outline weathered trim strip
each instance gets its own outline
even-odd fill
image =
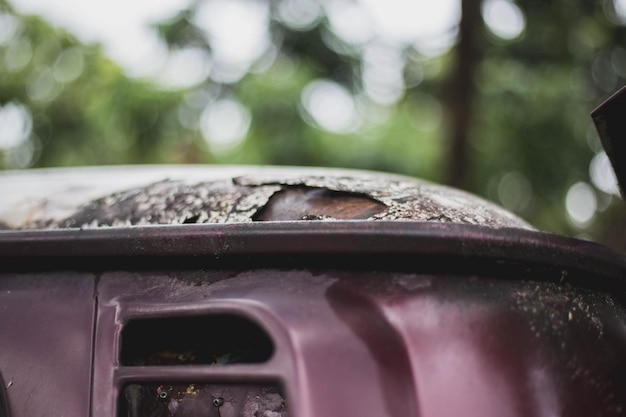
[[[482,226],[444,223],[336,221],[332,222],[256,222],[250,223],[165,226],[147,226],[128,228],[76,229],[40,231],[16,231],[0,232],[0,263],[5,271],[54,270],[182,269],[278,267],[353,268],[409,270],[415,272],[451,271],[468,275],[490,273],[504,274],[513,278],[573,282],[586,286],[599,286],[626,296],[626,256],[595,243],[562,236],[520,229],[497,229]]]

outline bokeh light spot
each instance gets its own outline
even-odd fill
[[[4,153],[4,165],[11,169],[22,169],[31,167],[36,161],[41,151],[39,143],[35,136],[29,139],[24,141],[17,146],[9,149]]]
[[[70,48],[63,51],[56,60],[53,71],[54,71],[54,76],[57,81],[64,83],[68,83],[73,81],[79,77],[82,73],[84,68],[84,59],[81,51],[77,48]]]
[[[218,154],[225,154],[233,151],[244,141],[250,126],[251,120],[251,116],[249,110],[240,103],[232,99],[222,99],[210,103],[202,113],[200,121],[200,129],[203,136],[209,145],[212,151]]]
[[[277,11],[277,15],[281,22],[292,29],[304,31],[310,29],[316,25],[322,17],[321,8],[319,1],[313,0],[284,0],[279,3]]]
[[[61,87],[55,79],[52,69],[45,67],[32,75],[29,79],[27,86],[27,92],[30,98],[35,101],[50,101],[57,97],[61,90]]]
[[[404,77],[403,79],[404,57],[402,51],[387,45],[376,43],[367,46],[364,51],[362,72],[363,70],[363,81],[365,93],[373,100],[381,104],[393,104],[401,97],[405,90]]]
[[[12,72],[17,72],[24,68],[31,61],[33,54],[31,43],[28,39],[21,38],[11,42],[5,52],[5,64],[7,69]]]
[[[28,139],[32,130],[32,117],[30,111],[20,103],[10,102],[0,108],[0,150],[7,150],[18,146]]]
[[[526,26],[525,17],[522,11],[514,2],[507,0],[486,0],[483,5],[482,13],[486,24],[490,31],[499,38],[506,40],[514,39],[520,36],[523,32]]]
[[[0,13],[0,45],[5,45],[9,43],[13,39],[17,32],[19,26],[19,22],[17,18],[11,14],[7,13]]]
[[[162,85],[169,88],[187,88],[195,86],[205,81],[209,74],[211,69],[211,63],[209,55],[202,48],[184,48],[174,50],[170,52],[164,66],[156,77],[158,82]]]
[[[435,2],[410,0],[359,0],[368,9],[373,17],[378,34],[381,38],[393,43],[407,44],[420,39],[429,39],[438,37],[447,32],[457,23],[460,17],[459,3],[455,0],[439,0]]]
[[[497,190],[499,200],[506,209],[516,212],[522,212],[529,207],[532,196],[532,186],[526,177],[518,172],[515,171],[506,173],[499,181]]]
[[[626,0],[613,0],[613,5],[616,13],[619,20],[622,24],[626,23]]]
[[[326,3],[325,8],[331,28],[334,34],[344,41],[351,44],[363,44],[371,40],[375,35],[373,18],[364,7],[355,2],[340,0]]]
[[[566,195],[565,205],[569,219],[576,225],[580,227],[585,227],[593,220],[597,207],[597,200],[593,188],[588,184],[584,182],[577,182],[570,187]]]
[[[619,190],[617,184],[617,180],[609,159],[605,152],[598,152],[592,160],[590,164],[589,171],[591,180],[594,186],[605,193],[619,195]]]
[[[218,82],[234,82],[244,76],[252,62],[262,56],[271,44],[269,33],[269,9],[267,3],[251,0],[215,0],[202,3],[197,10],[195,21],[205,33],[212,46],[212,52],[215,63],[211,77]]]
[[[346,133],[355,130],[358,126],[358,117],[355,103],[353,98],[349,92],[342,86],[334,82],[326,80],[317,80],[308,84],[304,89],[302,93],[302,103],[304,108],[318,126],[328,131],[336,133]]]

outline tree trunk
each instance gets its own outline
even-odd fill
[[[473,104],[475,92],[474,83],[475,74],[481,55],[481,39],[483,28],[483,22],[481,14],[481,6],[482,0],[461,0],[461,19],[459,27],[459,39],[456,47],[453,66],[447,86],[444,99],[448,117],[448,138],[449,148],[447,156],[447,175],[449,185],[465,189],[468,185],[468,175],[472,165],[468,155],[468,139],[473,113]]]

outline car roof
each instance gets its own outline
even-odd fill
[[[463,191],[400,175],[377,172],[341,169],[243,166],[169,165],[153,166],[122,166],[44,169],[0,172],[0,221],[4,229],[47,229],[194,223],[235,223],[255,221],[342,220],[410,220],[532,229],[526,222],[495,204]]]

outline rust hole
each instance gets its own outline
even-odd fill
[[[194,224],[199,222],[200,216],[199,214],[185,218],[182,224]]]
[[[266,205],[253,216],[253,221],[279,221],[302,220],[313,220],[327,218],[343,220],[358,219],[366,219],[387,209],[386,205],[368,196],[361,194],[329,190],[324,188],[320,188],[301,186],[292,186],[284,188],[272,196]]]

